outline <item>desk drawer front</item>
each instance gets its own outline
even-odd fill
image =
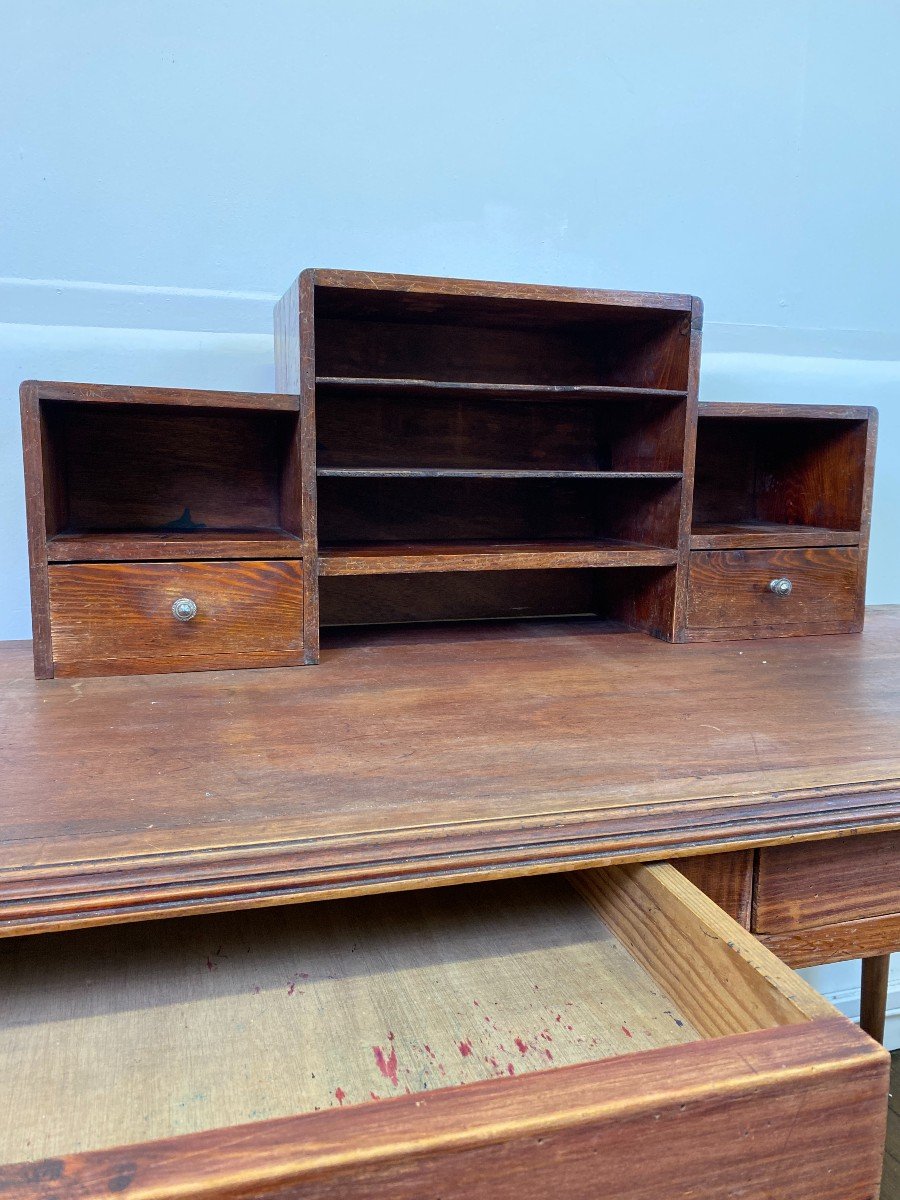
[[[247,1195],[312,1200],[483,1196],[508,1200],[551,1193],[560,1200],[607,1196],[762,1200],[789,1190],[793,1200],[872,1200],[880,1170],[888,1057],[670,866],[616,868],[425,893],[363,898],[0,942],[8,1022],[0,1033],[0,1075],[9,1085],[0,1120],[0,1163],[0,1190],[6,1200],[77,1196]]]
[[[155,563],[94,563],[55,565],[49,568],[50,607],[54,666],[58,675],[125,673],[283,665],[302,662],[303,589],[300,562],[292,560]]]
[[[854,547],[801,549],[696,551],[690,555],[690,590],[689,629],[713,636],[713,631],[731,632],[733,636],[775,636],[851,631],[856,625],[859,602],[859,550]]]
[[[760,933],[777,933],[866,919],[900,912],[900,832],[885,833],[766,848],[759,850],[753,929]]]

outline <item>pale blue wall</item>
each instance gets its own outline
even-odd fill
[[[900,155],[895,144],[900,123],[900,4],[887,0],[450,0],[0,0],[0,638],[29,634],[24,527],[16,390],[24,376],[247,389],[272,387],[270,305],[302,266],[314,265],[697,293],[706,303],[703,398],[875,403],[881,418],[869,600],[900,602]],[[852,1013],[858,1004],[855,967],[813,972],[816,983]],[[900,1013],[890,1035],[900,1042]]]

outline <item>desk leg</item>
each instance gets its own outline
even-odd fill
[[[861,1002],[860,1025],[864,1031],[877,1041],[882,1042],[884,1035],[890,955],[886,954],[862,959]]]

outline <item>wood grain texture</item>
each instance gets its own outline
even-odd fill
[[[310,364],[301,392],[315,409],[318,539],[324,547],[372,543],[373,555],[324,556],[320,576],[379,573],[377,586],[328,586],[307,596],[326,624],[408,619],[436,621],[594,611],[594,604],[559,604],[560,580],[551,581],[543,607],[536,592],[537,578],[509,590],[510,604],[477,605],[478,596],[497,597],[492,581],[466,589],[457,581],[442,608],[427,585],[418,600],[404,580],[391,586],[381,577],[399,567],[405,575],[453,569],[436,551],[392,560],[376,551],[383,542],[615,540],[670,550],[664,563],[677,568],[653,581],[637,577],[630,592],[618,582],[614,618],[669,641],[681,637],[684,621],[690,490],[683,477],[684,460],[693,452],[702,306],[693,298],[630,296],[605,292],[311,270],[304,272],[276,309],[276,350],[285,386],[295,386],[296,369]],[[620,565],[619,558],[579,558],[557,563],[551,553],[516,555],[496,561],[467,555],[461,566],[469,572],[529,570],[560,566],[606,569]]]
[[[860,1027],[877,1042],[883,1042],[885,1025],[889,973],[891,957],[888,953],[863,959],[861,967],[861,1000]]]
[[[86,1200],[115,1194],[150,1200],[173,1196],[264,1197],[268,1200],[368,1200],[377,1194],[407,1200],[438,1194],[446,1200],[470,1200],[474,1194],[509,1200],[555,1195],[564,1200],[592,1200],[598,1192],[626,1200],[665,1195],[673,1200],[728,1200],[738,1193],[747,1200],[768,1200],[789,1185],[792,1200],[871,1200],[877,1191],[884,1141],[888,1056],[844,1019],[830,1019],[510,1079],[488,1081],[438,1092],[140,1145],[0,1168],[0,1189],[7,1200]]]
[[[301,567],[295,560],[176,563],[105,563],[57,564],[50,567],[50,606],[55,674],[60,675],[112,674],[153,672],[291,664],[302,660],[302,600]],[[197,612],[192,620],[182,622],[173,615],[172,604],[183,596],[195,601]]]
[[[767,550],[693,551],[690,557],[690,638],[700,640],[711,630],[728,637],[773,637],[858,631],[859,551],[854,547],[826,548]],[[780,576],[789,578],[794,588],[787,597],[771,593],[769,583]]]
[[[0,1113],[0,1162],[31,1160],[317,1111],[543,1071],[697,1041],[698,1031],[562,876],[278,909],[1,941],[0,1068],[9,1102]]]
[[[250,394],[32,381],[22,386],[22,420],[33,605],[35,672],[39,678],[54,674],[52,640],[65,644],[72,630],[52,630],[48,563],[105,563],[297,558],[308,551],[314,560],[303,569],[315,585],[314,459],[312,465],[312,507],[305,498],[300,449],[304,425],[301,398],[296,395]],[[166,655],[153,658],[123,646],[117,660],[120,673],[166,670]],[[257,665],[314,660],[318,634],[317,623],[299,658],[269,655],[265,643],[252,660]],[[203,649],[188,662],[191,670],[237,665],[240,660]],[[78,673],[111,673],[113,658],[81,659]],[[298,628],[316,616],[315,596],[311,615],[299,604],[294,613]],[[84,609],[78,619],[82,635],[93,610]]]
[[[0,1167],[0,1191],[13,1197],[161,1196],[397,1196],[544,1195],[552,1179],[559,1195],[574,1197],[653,1195],[769,1198],[789,1177],[792,1197],[862,1200],[873,1195],[880,1175],[889,1062],[887,1054],[822,1000],[671,866],[580,872],[570,879],[586,904],[563,881],[527,881],[451,892],[307,910],[305,923],[262,913],[166,924],[156,940],[139,927],[121,942],[110,930],[59,938],[55,986],[47,987],[46,958],[21,941],[3,947],[13,1018],[2,1047],[32,1083],[3,1116],[7,1151],[23,1145],[31,1159]],[[248,1075],[244,1055],[224,1067],[203,1053],[196,1032],[217,1037],[233,1021],[235,1036],[257,1038],[279,1065],[278,1077]],[[160,1127],[188,1129],[257,1101],[249,1123],[152,1141]],[[52,1099],[68,1080],[100,1092],[81,1119]],[[511,1074],[485,1047],[498,1049],[501,1037],[539,1068]],[[714,1039],[700,1042],[664,993],[670,983]],[[613,1058],[550,1069],[558,1042],[561,1056],[612,1052]],[[325,1106],[331,1109],[267,1120],[266,1105]],[[136,1071],[142,1105],[110,1105],[109,1096],[132,1085]],[[115,989],[70,986],[98,973],[118,979]],[[128,1146],[88,1149],[131,1132],[140,1136]],[[623,962],[620,936],[645,967]],[[71,1009],[102,1006],[87,1024]],[[60,1148],[54,1157],[38,1159],[48,1138]],[[150,1038],[139,1034],[159,1018],[166,1024]],[[579,1047],[577,1027],[596,1033]],[[658,1152],[641,1153],[651,1136]],[[370,1044],[386,1023],[384,1042]]]
[[[115,405],[119,404],[218,409],[228,408],[240,410],[296,413],[300,404],[296,394],[254,393],[175,388],[141,387],[92,383],[30,380],[22,384],[22,389],[28,389],[43,400]]]
[[[12,732],[0,758],[0,918],[7,933],[387,889],[624,861],[662,859],[804,839],[900,829],[900,609],[873,609],[859,638],[789,639],[760,644],[668,646],[634,633],[612,632],[594,622],[532,623],[332,633],[318,670],[41,682],[32,679],[28,644],[6,646],[0,654],[0,728]]]
[[[47,543],[48,562],[166,561],[279,558],[298,558],[301,554],[301,538],[282,529],[221,531],[136,531],[120,536],[102,532],[63,533],[54,535]]]
[[[729,915],[736,920],[745,928],[750,929],[753,896],[755,852],[750,849],[723,854],[712,854],[677,860],[675,864],[681,873]]]
[[[52,458],[52,449],[47,441],[36,384],[30,381],[21,384],[20,397],[28,550],[29,560],[34,669],[36,678],[51,678],[53,674],[49,605],[49,588],[46,544],[48,524],[58,525],[59,515],[53,513],[56,470]]]
[[[867,837],[849,837],[816,844],[765,848],[759,853],[753,927],[756,932],[772,933],[890,914],[900,914],[900,833],[889,833]]]
[[[780,1025],[798,1025],[812,1019],[829,1017],[834,1011],[824,999],[684,877],[672,864],[658,864],[651,866],[623,866],[573,873],[569,878],[599,916],[704,1037],[717,1037]],[[706,978],[718,981],[714,988],[703,986]]]
[[[900,913],[846,921],[841,921],[819,926],[811,926],[781,933],[757,934],[758,938],[784,961],[796,968],[874,956],[900,951]]]
[[[365,575],[390,573],[572,568],[619,566],[673,566],[678,554],[673,550],[607,539],[592,541],[503,542],[368,543],[320,547],[319,575]]]
[[[690,541],[691,549],[773,549],[791,547],[841,546],[857,546],[861,540],[859,531],[830,529],[806,525],[794,525],[749,520],[745,522],[711,522],[694,526]]]

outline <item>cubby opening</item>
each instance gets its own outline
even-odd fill
[[[563,617],[591,617],[623,627],[644,627],[634,614],[654,604],[660,592],[674,586],[675,567],[606,567],[601,570],[586,569],[449,571],[438,574],[423,573],[329,576],[320,579],[320,621],[323,626],[410,624],[453,621]]]
[[[218,557],[298,556],[301,529],[293,482],[297,413],[156,405],[45,401],[42,405],[43,430],[50,473],[51,502],[47,506],[48,558],[63,561],[145,557],[161,542],[172,559],[205,556],[212,541]]]
[[[318,376],[478,383],[548,385],[602,385],[687,391],[691,319],[688,312],[620,305],[434,293],[320,286],[315,289],[316,370]]]
[[[341,574],[341,558],[407,556],[405,569],[413,569],[409,556],[419,559],[415,569],[427,569],[428,556],[472,556],[474,569],[484,568],[483,556],[495,556],[498,568],[503,566],[503,556],[528,552],[545,555],[548,561],[529,565],[566,566],[566,554],[594,554],[594,560],[580,565],[603,565],[606,555],[633,554],[635,563],[672,564],[677,556],[681,478],[465,478],[442,477],[378,478],[349,476],[318,479],[319,549],[323,574]],[[383,573],[384,563],[371,573]],[[357,565],[350,573],[364,573]]]
[[[578,389],[564,389],[562,394],[523,390],[507,395],[469,391],[412,386],[406,388],[347,382],[319,386],[317,406],[317,462],[320,474],[335,469],[468,469],[486,472],[525,470],[597,472],[680,473],[683,459],[686,401],[664,397],[611,399],[578,395]]]
[[[866,420],[804,417],[701,416],[698,427],[691,547],[696,548],[778,548],[791,545],[818,546],[859,544],[863,515],[867,426]]]

